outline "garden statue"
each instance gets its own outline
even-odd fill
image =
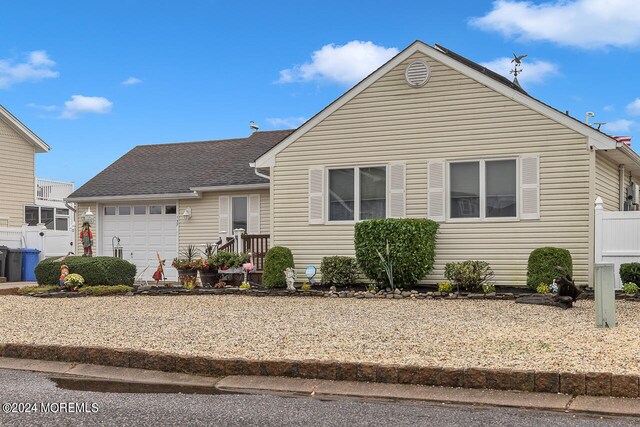
[[[60,270],[61,274],[59,279],[59,283],[61,287],[64,287],[65,285],[65,280],[66,278],[69,274],[69,267],[65,264],[64,264],[60,266]]]
[[[575,301],[578,296],[582,293],[582,290],[577,287],[574,282],[569,271],[562,267],[557,266],[556,268],[561,275],[555,279],[558,289],[558,296],[564,296],[571,297],[572,301]]]
[[[244,273],[244,279],[243,284],[248,283],[248,273],[254,270],[254,265],[253,256],[251,252],[248,254],[250,258],[249,262],[245,263],[242,265],[242,269]]]
[[[82,226],[82,230],[79,237],[80,237],[82,244],[84,250],[83,257],[92,257],[92,251],[93,237],[92,233],[90,229],[90,225],[88,221],[85,221]]]
[[[159,264],[156,270],[152,276],[152,277],[155,281],[155,285],[157,286],[160,280],[162,280],[166,279],[164,275],[164,268],[165,260],[160,258],[159,254],[157,252],[158,262]]]
[[[296,289],[294,286],[294,284],[296,276],[296,271],[289,267],[284,272],[286,278],[287,290],[291,290],[295,291]]]

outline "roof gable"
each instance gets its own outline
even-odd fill
[[[420,41],[416,41],[326,107],[302,125],[289,136],[257,159],[254,165],[258,168],[268,167],[274,165],[276,155],[329,116],[365,90],[389,72],[416,53],[421,53],[431,58],[509,98],[589,138],[589,143],[593,145],[598,149],[612,149],[616,147],[616,141],[609,136],[581,122],[530,96],[521,88],[502,76],[440,46],[434,48]]]
[[[4,107],[0,104],[0,119],[5,123],[23,139],[34,146],[36,153],[42,153],[50,151],[51,147],[47,144],[26,126]]]

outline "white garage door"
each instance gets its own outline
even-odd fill
[[[122,204],[106,205],[102,207],[102,231],[101,235],[102,249],[102,255],[113,255],[112,243],[114,235],[120,238],[120,244],[123,248],[123,258],[135,264],[139,275],[146,269],[142,276],[142,279],[150,280],[158,265],[157,252],[165,261],[165,272],[167,279],[173,281],[177,281],[177,271],[170,265],[177,254],[177,225],[176,204],[164,202],[152,204]]]

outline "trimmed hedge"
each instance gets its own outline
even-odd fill
[[[619,273],[621,280],[623,284],[628,283],[635,283],[636,285],[640,285],[640,263],[633,262],[631,263],[624,263],[620,265]]]
[[[386,245],[389,244],[389,252],[393,270],[394,284],[400,287],[414,285],[430,272],[433,267],[435,256],[436,237],[439,224],[431,220],[425,219],[378,219],[356,222],[354,240],[357,264],[366,277],[380,285],[390,285],[378,252],[386,257]]]
[[[551,284],[555,278],[561,275],[556,267],[560,267],[566,270],[569,274],[573,276],[572,263],[572,258],[570,252],[564,248],[546,247],[533,250],[528,258],[527,281],[527,286],[535,291],[540,283]]]
[[[125,260],[119,258],[102,256],[94,257],[85,257],[75,256],[66,258],[63,262],[57,262],[52,258],[42,260],[35,268],[35,273],[37,281],[39,285],[58,285],[60,276],[60,266],[65,263],[69,268],[69,272],[79,274],[85,279],[85,285],[106,285],[110,286],[119,285],[133,285],[136,273],[136,266]]]
[[[268,288],[282,288],[286,287],[286,278],[284,272],[288,267],[295,269],[293,255],[288,247],[274,246],[268,250],[265,256],[264,262],[263,281],[263,285]]]
[[[354,284],[357,278],[358,271],[355,259],[351,257],[339,256],[332,256],[330,257],[324,257],[320,266],[321,282],[324,285],[342,285],[349,286]]]

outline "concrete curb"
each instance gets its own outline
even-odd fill
[[[189,356],[149,351],[95,347],[19,344],[0,344],[0,356],[11,358],[34,359],[184,373],[203,376],[221,377],[242,375],[257,376],[292,377],[312,379],[434,386],[456,388],[511,390],[527,392],[560,393],[575,395],[636,398],[640,397],[640,376],[593,372],[581,373],[475,368],[444,368],[438,367],[312,360],[253,360],[237,358],[223,359],[200,356]]]

